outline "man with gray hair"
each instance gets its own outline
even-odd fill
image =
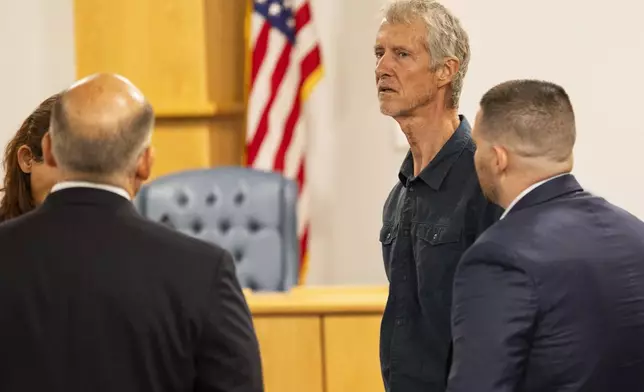
[[[79,81],[63,93],[54,107],[49,132],[43,140],[43,154],[46,164],[58,168],[64,181],[56,184],[40,209],[0,225],[0,248],[2,255],[0,266],[0,390],[4,392],[23,391],[81,391],[148,392],[195,391],[262,392],[263,388],[259,350],[249,311],[237,279],[231,255],[221,248],[184,235],[139,216],[130,200],[150,175],[152,164],[151,134],[154,122],[153,109],[138,89],[122,76],[99,73]]]
[[[395,119],[408,139],[410,150],[403,162],[398,175],[398,181],[388,196],[383,209],[383,224],[380,232],[385,268],[390,284],[389,295],[381,326],[380,347],[381,368],[386,390],[390,392],[441,392],[445,390],[451,361],[450,311],[454,270],[462,254],[488,226],[497,220],[501,212],[500,208],[484,199],[478,182],[473,161],[475,145],[471,137],[469,123],[458,111],[459,100],[470,57],[468,37],[458,19],[438,2],[427,0],[399,0],[386,5],[374,48],[376,63],[375,75],[381,112]]]
[[[477,145],[475,164],[484,193],[493,201],[506,208],[501,220],[484,233],[463,256],[456,273],[453,298],[454,359],[448,388],[449,392],[520,392],[565,391],[569,392],[644,391],[644,222],[601,198],[584,191],[571,172],[576,131],[573,109],[566,91],[556,84],[533,80],[514,80],[495,86],[482,97],[473,132]]]

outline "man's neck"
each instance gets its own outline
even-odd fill
[[[573,167],[562,167],[555,170],[534,173],[526,170],[523,173],[519,172],[514,178],[507,182],[499,196],[498,204],[505,209],[508,209],[520,196],[524,196],[528,190],[533,189],[536,185],[558,176],[569,174]]]
[[[407,138],[413,158],[414,168],[414,176],[416,176],[430,163],[453,134],[458,127],[460,123],[457,109],[446,109],[434,110],[427,108],[421,113],[417,113],[407,116],[395,118]]]

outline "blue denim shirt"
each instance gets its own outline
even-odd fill
[[[384,205],[382,227],[380,233],[385,269],[389,282],[389,295],[381,326],[380,358],[383,378],[387,392],[441,392],[445,390],[451,359],[450,312],[454,272],[461,256],[483,231],[500,217],[502,209],[486,200],[481,191],[474,166],[475,145],[471,137],[470,124],[460,115],[461,122],[459,127],[428,166],[424,168],[418,176],[414,178],[412,155],[408,153],[399,172],[399,181],[393,188]]]

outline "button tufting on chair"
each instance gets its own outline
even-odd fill
[[[296,213],[297,187],[294,181],[285,178],[277,173],[267,172],[241,167],[222,167],[218,168],[180,172],[158,178],[143,187],[134,201],[136,207],[144,216],[202,240],[218,244],[229,251],[235,262],[238,278],[242,286],[253,290],[282,291],[289,289],[297,283],[299,260],[299,243],[297,237]]]
[[[206,205],[208,206],[212,206],[216,203],[217,199],[216,195],[213,193],[209,193],[206,198]]]
[[[203,223],[199,220],[195,220],[192,224],[192,229],[195,234],[200,234],[203,228]]]
[[[222,220],[219,225],[219,229],[222,234],[228,234],[226,233],[230,230],[231,226],[230,222],[227,220]]]
[[[163,214],[159,220],[162,224],[166,225],[172,228],[174,228],[174,225],[173,225],[171,220],[167,214]]]
[[[189,200],[187,195],[186,194],[182,192],[177,196],[177,202],[179,206],[185,207],[188,203]]]
[[[257,232],[261,229],[261,224],[255,220],[250,220],[248,224],[248,230],[253,234]]]
[[[242,261],[243,255],[243,254],[242,250],[239,249],[235,249],[233,252],[233,256],[234,260],[238,263]]]
[[[245,198],[245,197],[244,193],[240,191],[240,192],[236,194],[234,200],[236,205],[239,206],[244,202]]]

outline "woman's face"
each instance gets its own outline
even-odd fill
[[[32,197],[36,205],[40,205],[45,200],[51,189],[59,180],[59,172],[57,168],[46,165],[42,159],[35,158],[28,146],[21,146],[18,152],[18,160],[21,170],[25,173],[30,174],[30,182]]]

